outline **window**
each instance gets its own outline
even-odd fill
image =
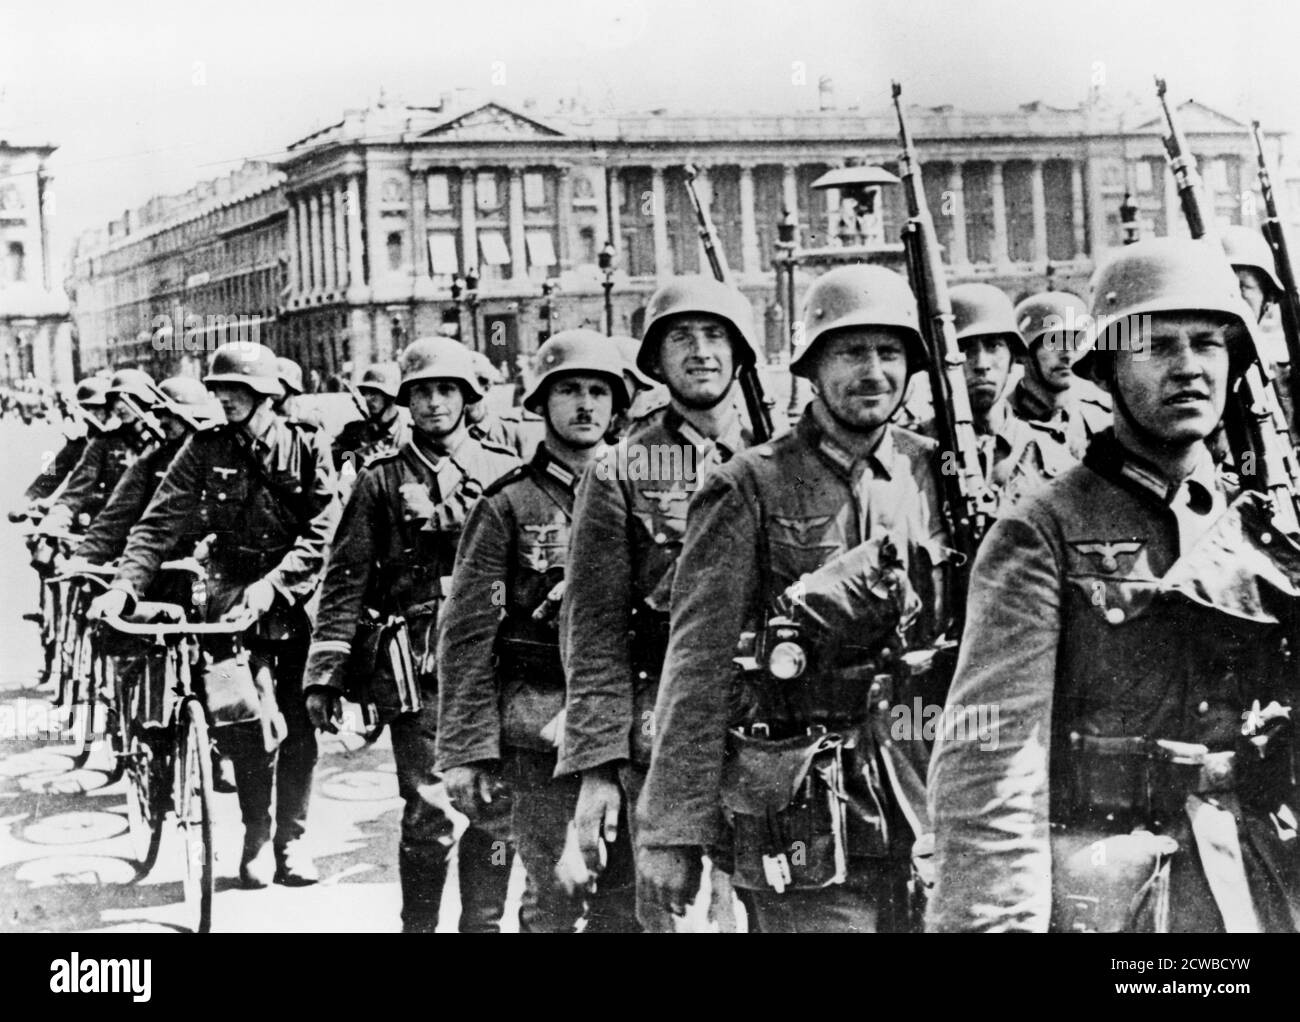
[[[479,210],[491,210],[499,207],[500,203],[498,195],[497,180],[495,172],[487,171],[476,174],[476,205]]]
[[[428,209],[433,210],[445,210],[451,208],[450,187],[449,177],[446,173],[437,172],[428,174]]]
[[[403,263],[403,252],[402,235],[399,231],[387,234],[387,248],[389,268],[393,270],[401,269]]]
[[[1230,189],[1227,159],[1217,158],[1206,162],[1206,178],[1212,192],[1226,192]]]
[[[525,207],[532,209],[537,209],[546,207],[545,176],[540,172],[526,172],[523,178]]]
[[[584,264],[595,264],[597,260],[597,254],[594,230],[590,227],[585,227],[580,230],[579,235],[582,248],[582,257],[581,262]]]
[[[22,242],[10,242],[8,246],[9,278],[12,282],[21,282],[25,280],[25,250]]]
[[[1151,160],[1139,160],[1136,165],[1136,187],[1139,192],[1150,192],[1154,190],[1154,185]]]
[[[431,232],[428,236],[428,245],[432,274],[436,276],[453,276],[459,272],[459,262],[455,235],[447,232]]]
[[[525,237],[529,264],[536,267],[548,267],[556,265],[558,261],[556,257],[551,234],[544,231],[526,232]]]
[[[489,265],[508,265],[511,260],[510,254],[503,235],[498,231],[485,231],[479,234],[479,244],[484,262]]]

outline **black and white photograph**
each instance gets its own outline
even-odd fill
[[[1145,935],[1097,944],[1096,988],[1121,1000],[1177,994],[1221,1001],[1263,990],[1235,934],[1300,932],[1300,747],[1292,715],[1300,693],[1300,285],[1300,9],[1289,3],[808,0],[527,0],[151,4],[0,0],[0,807],[0,934],[138,934],[142,956],[165,934],[1078,932]],[[148,995],[148,976],[65,940],[50,966],[48,991]]]

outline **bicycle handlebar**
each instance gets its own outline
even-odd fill
[[[107,616],[101,619],[102,624],[125,634],[160,637],[171,635],[232,635],[245,631],[257,621],[256,615],[247,612],[239,618],[231,621],[195,623],[186,621],[176,622],[162,622],[150,624],[127,621],[119,616]],[[183,609],[176,605],[167,605],[176,607],[177,613],[183,613]]]

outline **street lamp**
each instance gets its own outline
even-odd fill
[[[480,350],[479,332],[477,310],[479,303],[478,289],[480,280],[478,267],[470,267],[465,274],[465,295],[469,308],[472,328],[473,350]]]
[[[614,316],[612,299],[613,281],[613,267],[616,251],[611,240],[607,240],[598,255],[598,266],[605,276],[602,285],[604,292],[604,307],[607,336],[613,336]]]
[[[542,283],[542,295],[543,301],[539,311],[541,318],[545,325],[543,341],[549,339],[553,332],[553,307],[551,298],[555,288],[554,282],[547,280]]]
[[[1140,225],[1138,221],[1138,207],[1133,201],[1131,193],[1126,191],[1120,207],[1120,215],[1123,234],[1122,241],[1124,245],[1129,245],[1137,242],[1140,238]]]
[[[796,355],[797,325],[795,321],[796,314],[795,293],[795,261],[794,253],[798,244],[798,220],[789,210],[783,210],[783,216],[778,226],[778,239],[774,246],[778,252],[774,262],[777,296],[781,303],[790,341],[790,358],[792,363]],[[799,379],[792,372],[787,417],[792,422],[800,409],[799,392]],[[782,270],[785,274],[784,288],[782,284]]]

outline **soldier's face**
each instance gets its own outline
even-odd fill
[[[373,389],[364,389],[360,391],[371,418],[380,418],[389,406],[393,400],[383,393]]]
[[[962,349],[966,359],[964,368],[970,403],[973,411],[978,414],[986,414],[1001,396],[1008,380],[1012,362],[1011,350],[1004,338],[993,335],[971,337],[964,345]]]
[[[208,388],[220,404],[228,422],[239,426],[248,420],[256,409],[260,398],[251,388],[237,384],[215,383]]]
[[[110,408],[106,406],[92,406],[84,410],[97,422],[104,425],[109,420],[112,415]]]
[[[157,411],[156,416],[160,428],[167,440],[177,440],[186,432],[187,427],[183,420],[165,411]]]
[[[1076,358],[1075,343],[1063,345],[1041,341],[1034,345],[1030,354],[1030,368],[1037,380],[1046,388],[1055,392],[1063,392],[1069,390],[1075,378],[1070,368]]]
[[[1238,280],[1241,295],[1251,309],[1257,321],[1261,320],[1267,299],[1264,283],[1257,271],[1249,268],[1240,267],[1234,269]]]
[[[734,359],[728,329],[722,321],[712,316],[687,314],[675,318],[668,324],[659,347],[659,361],[660,373],[675,398],[689,408],[707,409],[716,406],[728,392],[734,373]]]
[[[1147,351],[1116,350],[1114,376],[1108,387],[1118,389],[1122,401],[1117,402],[1147,433],[1168,444],[1186,444],[1206,439],[1216,427],[1224,412],[1229,376],[1229,354],[1224,325],[1213,318],[1190,313],[1171,313],[1151,316]]]
[[[908,379],[906,349],[903,340],[889,330],[869,327],[855,327],[836,332],[825,341],[815,369],[814,380],[820,397],[833,418],[842,426],[856,432],[871,432],[887,422],[902,401]]]
[[[602,377],[576,374],[562,377],[551,384],[548,390],[545,411],[549,426],[563,442],[577,449],[588,449],[600,443],[608,430],[613,412],[613,393],[607,380]]]
[[[409,408],[414,428],[427,435],[437,439],[447,436],[460,426],[466,405],[460,384],[452,380],[435,379],[418,381],[411,385],[409,393]]]

